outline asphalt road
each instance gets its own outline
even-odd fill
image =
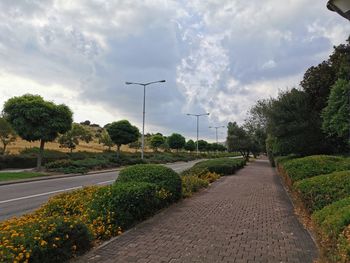
[[[4,220],[11,217],[21,215],[31,211],[37,208],[42,204],[47,201],[49,197],[64,192],[81,188],[85,186],[98,185],[107,185],[113,183],[118,175],[118,171],[113,172],[93,174],[82,176],[63,178],[31,182],[22,183],[0,186],[0,221]],[[196,161],[186,162],[182,162],[171,164],[167,164],[166,166],[171,168],[177,172],[180,172],[194,165],[198,160]]]

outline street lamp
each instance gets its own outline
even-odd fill
[[[220,128],[224,128],[227,126],[216,126],[212,127],[214,126],[209,126],[209,128],[214,128],[216,131],[216,142],[218,145],[218,129]]]
[[[336,12],[345,18],[349,20],[350,20],[350,1],[348,0],[329,0],[327,4],[327,8],[332,11],[334,11]]]
[[[202,114],[185,114],[188,116],[195,116],[197,119],[197,135],[196,148],[197,156],[199,153],[198,145],[199,131],[199,117],[202,116],[208,116],[209,114],[210,113],[206,113]]]
[[[144,90],[143,95],[143,118],[142,135],[142,144],[141,159],[145,158],[144,157],[144,136],[145,118],[145,104],[146,90],[146,86],[156,83],[161,83],[166,82],[165,80],[161,80],[159,81],[155,81],[147,83],[128,82],[125,82],[126,85],[138,85],[143,86]]]

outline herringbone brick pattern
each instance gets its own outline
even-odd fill
[[[270,263],[277,262],[309,263],[317,257],[317,250],[309,234],[298,221],[293,211],[293,207],[276,174],[265,159],[260,159],[250,164],[233,176],[224,177],[207,189],[191,198],[174,205],[136,227],[104,246],[92,251],[78,260],[80,262],[218,262],[266,262]]]

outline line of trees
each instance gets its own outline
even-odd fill
[[[140,134],[139,129],[126,120],[109,123],[102,128],[95,124],[91,124],[90,121],[85,121],[79,124],[73,122],[73,114],[69,107],[63,104],[58,105],[52,102],[44,100],[41,96],[37,95],[25,94],[25,95],[11,98],[5,102],[0,123],[0,140],[3,146],[0,153],[5,154],[7,145],[15,141],[17,136],[28,141],[40,141],[40,146],[37,161],[37,169],[41,171],[45,143],[57,140],[61,148],[67,148],[72,152],[79,144],[82,141],[89,143],[96,137],[98,141],[110,150],[113,146],[117,146],[117,157],[119,158],[121,145],[129,144],[129,147],[137,149],[140,148]],[[187,141],[181,134],[174,133],[168,137],[166,137],[159,133],[156,134],[146,136],[146,141],[151,148],[156,152],[160,149],[167,151],[174,150],[179,151],[184,149],[191,152],[195,150],[196,146],[192,139]],[[224,151],[227,149],[223,145],[217,144],[211,144],[202,140],[198,142],[200,151]],[[96,134],[94,134],[91,126],[97,129]]]
[[[309,68],[305,73],[299,87],[280,92],[278,97],[258,101],[249,112],[249,116],[243,125],[239,126],[235,123],[229,123],[227,141],[229,150],[252,151],[263,151],[268,153],[270,157],[281,155],[298,154],[296,155],[327,154],[341,154],[350,152],[350,36],[346,43],[335,47],[329,58],[318,65]]]

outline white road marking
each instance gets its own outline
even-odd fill
[[[76,187],[68,188],[60,190],[53,191],[39,194],[31,195],[17,198],[1,201],[0,200],[0,204],[2,204],[17,201],[27,199],[43,196],[52,194],[62,192],[78,189],[83,187],[82,186],[78,186]]]
[[[108,180],[110,181],[106,181],[97,183],[99,185],[107,184],[111,182],[114,182],[116,180]]]

